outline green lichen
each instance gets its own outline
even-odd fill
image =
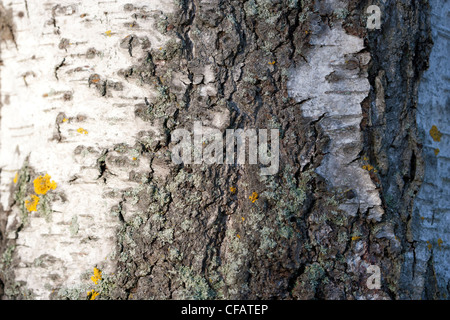
[[[153,55],[156,60],[172,60],[179,56],[181,54],[182,46],[181,42],[174,39],[169,39],[165,44],[165,46],[160,49],[156,50],[153,51]]]
[[[319,263],[313,263],[313,264],[306,266],[305,271],[304,273],[305,277],[311,286],[315,288],[319,283],[320,279],[324,276],[325,272],[325,271]]]
[[[344,8],[341,8],[334,10],[333,15],[334,13],[334,16],[338,19],[345,19],[349,14],[348,10]]]
[[[113,290],[116,286],[117,278],[113,275],[109,275],[102,271],[101,278],[97,282],[97,284],[94,284],[91,279],[92,274],[92,270],[85,270],[80,276],[80,283],[72,287],[66,287],[60,288],[56,294],[55,293],[55,298],[61,300],[90,300],[90,294],[87,294],[93,290],[99,294],[95,300],[103,300],[110,299]]]
[[[263,228],[260,233],[261,235],[261,241],[259,249],[266,252],[267,256],[271,257],[272,255],[271,249],[275,248],[277,244],[273,239],[272,236],[274,230],[272,228],[264,227]]]
[[[69,226],[70,234],[73,236],[77,235],[79,230],[79,228],[78,219],[76,215],[72,217],[70,227]]]
[[[35,295],[33,291],[30,289],[26,288],[26,286],[25,282],[21,281],[19,282],[15,282],[11,285],[7,286],[5,286],[4,290],[4,294],[6,297],[10,297],[12,299],[16,299],[33,300],[35,299]]]
[[[325,205],[327,206],[331,206],[335,207],[339,206],[339,202],[340,201],[336,200],[336,196],[330,196],[332,197],[328,197],[325,201]]]
[[[282,11],[277,9],[274,5],[274,2],[271,0],[256,0],[257,4],[256,10],[257,12],[258,18],[264,21],[268,24],[274,25],[279,19],[281,17]]]
[[[50,196],[46,194],[46,195],[41,195],[39,204],[37,206],[37,213],[45,219],[48,224],[52,221],[52,215],[53,211],[51,207],[51,201]]]
[[[163,34],[164,34],[167,32],[167,28],[169,24],[168,19],[168,17],[162,14],[158,17],[156,17],[157,19],[156,23],[155,21],[155,26],[158,31]]]
[[[327,217],[327,220],[331,221],[334,224],[338,226],[346,226],[348,223],[349,216],[343,211],[339,210],[331,210],[330,214],[326,215],[323,215]]]
[[[14,194],[14,199],[16,203],[20,210],[20,218],[22,223],[25,224],[28,222],[28,210],[26,209],[25,202],[27,196],[28,184],[30,181],[30,170],[28,166],[28,161],[26,160],[23,165],[21,169],[19,170],[18,175],[17,181]]]
[[[173,241],[173,236],[174,230],[171,228],[167,229],[166,229],[160,232],[158,236],[159,240],[164,244],[167,243],[171,244]]]
[[[348,234],[345,232],[339,232],[337,239],[338,243],[342,245],[346,244],[348,242],[349,238]]]
[[[8,246],[4,252],[3,252],[1,260],[1,265],[0,263],[1,268],[0,269],[3,269],[7,267],[11,264],[14,251],[16,247],[14,246],[16,245],[12,245]]]
[[[226,236],[228,247],[229,252],[232,257],[225,263],[218,266],[217,270],[223,277],[223,283],[227,286],[232,288],[236,282],[239,275],[241,273],[247,257],[249,253],[247,245],[244,241],[237,237],[237,231],[231,228],[226,230]],[[229,292],[232,294],[232,291]]]
[[[205,278],[201,275],[197,274],[190,268],[185,266],[181,266],[177,271],[178,279],[183,283],[184,287],[181,291],[181,299],[192,300],[203,300],[212,299],[216,297],[216,293],[214,291],[209,285]]]
[[[63,300],[80,300],[80,298],[84,296],[83,295],[87,296],[87,286],[86,289],[82,290],[81,288],[62,288],[58,291],[57,295],[58,299]]]
[[[254,16],[258,14],[257,6],[255,0],[249,0],[251,1],[247,1],[244,5],[244,11],[247,16]]]
[[[187,219],[185,220],[181,223],[181,228],[185,231],[186,231],[190,230],[192,225],[192,221]]]
[[[299,1],[297,0],[288,0],[288,7],[291,8],[298,8],[299,6]]]
[[[303,210],[303,206],[310,188],[309,184],[315,175],[313,171],[304,172],[298,179],[293,176],[292,172],[292,168],[286,167],[283,171],[283,175],[282,182],[285,187],[282,191],[279,187],[280,180],[273,176],[263,178],[262,182],[265,182],[267,189],[260,194],[273,203],[274,208],[271,212],[275,218],[275,224],[278,236],[289,239],[296,234],[293,225],[296,219]],[[273,245],[272,244],[273,239],[267,239],[265,234],[264,237],[264,247]]]

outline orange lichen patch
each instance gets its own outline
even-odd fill
[[[35,195],[31,195],[31,197],[32,201],[26,200],[25,201],[25,205],[27,209],[29,212],[33,212],[37,211],[37,206],[39,202],[40,198],[39,197]]]
[[[236,194],[236,188],[232,186],[230,188],[230,192],[234,194],[235,192]]]
[[[429,132],[433,140],[439,142],[442,136],[442,134],[435,125],[433,125]]]
[[[109,36],[110,37],[112,33],[112,32],[113,31],[109,30],[105,32],[106,36]]]
[[[437,241],[439,248],[442,246],[443,242],[443,241],[440,237]]]
[[[425,218],[422,216],[419,218],[423,221]]]
[[[80,128],[77,129],[77,132],[81,134],[86,134],[87,136],[88,132],[88,131],[80,127]]]
[[[351,238],[353,242],[354,241],[361,239],[361,237],[359,236],[354,236]]]
[[[375,167],[370,164],[369,164],[366,162],[370,159],[366,156],[363,156],[362,160],[366,163],[363,166],[362,164],[362,169],[367,170],[367,171],[377,173],[377,169],[375,169]]]
[[[434,149],[434,153],[436,157],[439,153],[441,151],[439,150],[441,149],[438,148]]]
[[[268,62],[268,64],[273,65],[277,62],[275,61],[270,61],[272,62]]]
[[[132,160],[135,161],[138,159],[136,157],[132,157]]]
[[[91,298],[88,299],[92,300],[95,300],[96,298],[99,294],[99,293],[93,290],[92,290],[88,292],[87,291],[87,296]]]
[[[241,238],[239,234],[237,234],[237,237],[240,239]]]
[[[84,13],[80,15],[80,18],[83,18],[87,16],[87,15],[88,14]]]
[[[258,193],[254,192],[253,192],[251,196],[249,196],[249,198],[252,202],[252,203],[256,202],[256,201],[258,198]]]
[[[45,98],[49,96],[48,93],[44,93],[43,96]]]
[[[97,269],[98,268],[94,268],[94,276],[91,277],[91,280],[96,284],[98,284],[98,281],[102,280],[102,274],[101,270]]]
[[[51,176],[47,174],[44,175],[46,176],[40,176],[38,177],[33,181],[36,194],[41,194],[45,195],[50,189],[55,190],[57,186],[57,184],[55,181],[51,181]]]
[[[13,181],[15,185],[18,181],[19,174],[17,171],[13,180]]]
[[[428,241],[426,241],[428,249],[431,250],[432,248],[432,244]]]

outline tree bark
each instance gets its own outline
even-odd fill
[[[429,252],[430,233],[437,230],[423,211],[433,210],[414,203],[421,191],[424,203],[431,200],[420,186],[426,176],[424,146],[428,124],[416,125],[420,91],[424,98],[430,90],[418,87],[423,72],[428,68],[432,42],[431,12],[443,1],[433,1],[431,10],[427,1],[390,1],[374,3],[382,10],[381,29],[367,29],[369,1],[225,0],[154,0],[150,1],[17,2],[1,5],[1,118],[0,297],[7,299],[89,299],[91,290],[99,293],[99,299],[441,299],[448,293],[448,267],[444,266],[448,251],[443,233],[448,229],[448,222],[434,238],[434,253]],[[261,175],[262,164],[175,164],[172,159],[174,129],[185,129],[192,133],[195,121],[224,134],[227,129],[277,129],[280,135],[279,169],[274,175]],[[28,209],[36,192],[34,181],[48,174],[57,186],[40,196],[35,212]],[[381,285],[377,289],[369,285],[373,265],[381,270]],[[99,283],[91,279],[94,267],[103,272]],[[427,228],[419,224],[425,214]],[[448,151],[448,143],[439,147]],[[210,141],[200,141],[205,148]]]

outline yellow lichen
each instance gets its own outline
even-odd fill
[[[105,32],[106,35],[110,37],[112,33],[112,32],[113,31],[109,30]]]
[[[441,149],[438,148],[434,149],[434,153],[436,157],[439,153],[441,151],[439,150]]]
[[[439,142],[442,136],[442,134],[435,125],[433,125],[429,132],[433,140]]]
[[[36,193],[37,194],[41,194],[45,195],[50,189],[55,190],[57,186],[57,184],[55,181],[51,181],[51,176],[47,174],[44,175],[46,176],[40,176],[35,179],[33,183],[34,183],[34,189]]]
[[[37,211],[37,206],[39,202],[40,198],[39,197],[35,195],[31,195],[31,197],[32,201],[26,200],[25,201],[25,205],[28,211],[33,212]]]
[[[102,274],[101,270],[97,269],[98,268],[94,268],[94,276],[91,277],[91,280],[96,284],[98,284],[98,281],[102,280]]]
[[[273,65],[277,62],[275,61],[270,61],[272,62],[268,62],[268,64]]]
[[[360,238],[362,237],[358,236],[354,236],[351,238],[353,242],[354,241],[361,239]]]
[[[93,290],[92,290],[88,292],[87,291],[87,296],[91,297],[90,298],[90,300],[95,300],[96,298],[99,294],[99,293]]]
[[[439,248],[442,246],[443,242],[443,241],[440,237],[437,241]]]
[[[428,241],[426,241],[428,249],[431,250],[432,248],[432,244]]]
[[[18,180],[19,175],[17,171],[13,180],[14,184],[16,184]]]
[[[256,202],[256,201],[258,198],[258,193],[254,192],[253,192],[251,196],[249,196],[249,198],[252,202],[252,203]]]
[[[367,165],[363,165],[362,168],[363,169],[369,171],[369,172],[372,171],[376,173],[377,171],[372,165],[368,164]]]
[[[88,131],[80,127],[80,128],[77,129],[77,132],[81,134],[86,134],[87,136],[88,132]]]
[[[64,123],[68,121],[68,119],[67,118],[63,118],[62,122],[64,122]]]
[[[231,186],[230,188],[230,192],[234,194],[235,192],[236,194],[236,188]]]
[[[240,240],[240,235],[238,234],[237,235],[237,236]]]

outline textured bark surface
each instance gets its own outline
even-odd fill
[[[424,248],[425,237],[416,237],[412,232],[413,205],[425,173],[421,138],[416,123],[419,79],[427,66],[432,45],[429,3],[425,1],[389,1],[377,3],[383,13],[381,30],[366,29],[368,1],[224,0],[143,1],[139,2],[31,2],[4,4],[1,9],[1,119],[0,296],[7,299],[86,299],[89,290],[100,292],[98,299],[384,299],[445,298],[445,285],[436,285],[434,268],[415,260],[417,246]],[[278,129],[280,133],[280,167],[276,175],[260,176],[261,165],[175,165],[171,159],[173,130],[183,128],[192,132],[194,121],[201,121],[205,127],[217,129]],[[33,194],[33,179],[48,172],[58,186],[43,196],[36,212],[29,212],[24,204]],[[370,289],[366,284],[370,264],[381,268],[381,289]],[[101,270],[103,279],[96,285],[90,280],[94,266]],[[440,284],[448,280],[448,271],[440,271]],[[259,195],[255,202],[248,198],[255,192]],[[445,265],[445,254],[439,263]]]
[[[420,83],[418,95],[417,122],[423,147],[423,157],[426,163],[424,176],[420,191],[415,199],[413,214],[411,220],[411,236],[414,241],[413,250],[409,250],[405,256],[405,276],[403,282],[411,283],[409,294],[416,299],[422,297],[424,288],[426,289],[426,297],[432,299],[448,299],[450,287],[450,253],[448,245],[450,241],[450,221],[448,217],[449,207],[449,179],[450,165],[449,158],[450,146],[448,137],[450,121],[450,102],[448,92],[450,53],[449,43],[448,39],[450,34],[450,22],[448,18],[450,11],[450,3],[447,1],[440,3],[435,1],[431,3],[431,13],[430,18],[433,43],[433,49],[430,55],[429,69],[425,72]]]

